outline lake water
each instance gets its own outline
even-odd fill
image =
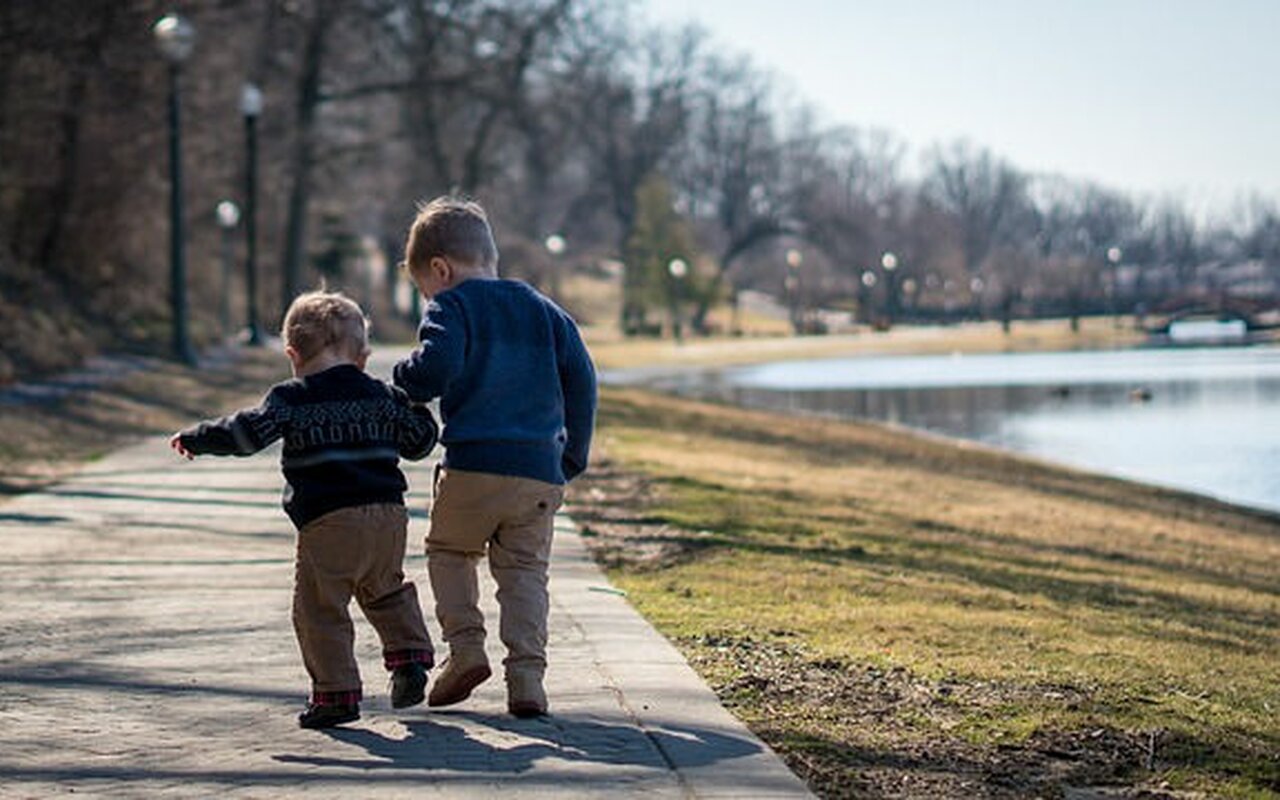
[[[981,442],[1096,471],[1202,493],[1241,504],[1280,512],[1280,347],[1144,349],[1123,351],[847,358],[773,363],[750,367],[659,375],[618,373],[604,377],[622,382],[639,382],[665,390],[759,408],[844,417],[876,419]]]

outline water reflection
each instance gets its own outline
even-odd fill
[[[959,358],[929,357],[866,358],[772,364],[742,369],[645,376],[640,382],[673,392],[769,410],[879,420],[986,443],[1093,470],[1204,493],[1236,502],[1280,512],[1280,348],[1202,349],[1192,350],[1150,350],[1102,353],[1002,354]]]

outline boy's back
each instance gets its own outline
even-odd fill
[[[585,469],[594,415],[596,376],[573,320],[557,305],[523,282],[494,278],[472,278],[434,296],[428,304],[419,332],[421,348],[395,366],[394,381],[416,400],[440,399],[446,466],[463,470],[526,477],[560,485]]]
[[[478,602],[477,559],[487,556],[501,611],[499,632],[508,652],[504,665],[510,712],[521,717],[548,713],[544,687],[549,603],[547,576],[556,511],[563,502],[566,483],[586,468],[596,405],[594,369],[573,320],[554,303],[523,283],[497,278],[498,251],[485,212],[473,202],[443,196],[424,206],[411,227],[403,266],[428,303],[419,332],[420,347],[394,367],[394,382],[420,402],[440,398],[445,455],[435,481],[427,542],[427,567],[436,601],[436,615],[451,653],[427,700],[434,707],[463,702],[491,673],[484,644],[487,633]]]

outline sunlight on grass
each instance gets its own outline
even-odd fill
[[[1280,791],[1280,685],[1280,524],[1274,518],[1187,496],[865,425],[794,419],[632,392],[606,391],[600,419],[604,449],[623,469],[645,475],[651,490],[643,515],[677,554],[652,563],[620,564],[612,576],[646,615],[681,646],[738,713],[798,763],[817,758],[816,774],[857,768],[857,749],[823,763],[822,746],[785,745],[821,733],[820,740],[884,746],[903,730],[937,745],[1045,747],[1046,737],[1070,738],[1072,747],[1129,753],[1100,778],[1133,782],[1160,780],[1237,796]],[[779,694],[777,678],[744,655],[773,646],[784,647],[789,671],[807,674],[827,662],[841,675],[875,667],[903,671],[894,720],[880,725],[857,702],[818,708],[800,691]],[[1137,754],[1152,746],[1150,772]]]

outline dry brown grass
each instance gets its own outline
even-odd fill
[[[80,467],[83,463],[140,437],[171,432],[202,418],[259,400],[270,385],[288,375],[288,364],[280,352],[268,348],[240,350],[235,357],[204,369],[194,369],[159,359],[142,360],[137,371],[123,372],[95,387],[75,390],[56,398],[36,403],[0,402],[0,494],[10,494],[39,488]]]
[[[736,710],[828,796],[1052,796],[1068,785],[1115,782],[1152,791],[1162,785],[1235,797],[1273,796],[1280,791],[1280,690],[1274,674],[1280,659],[1280,520],[1197,497],[1063,469],[973,446],[956,445],[874,425],[791,418],[629,391],[605,391],[600,436],[611,461],[574,491],[580,520],[638,607],[682,648]]]

